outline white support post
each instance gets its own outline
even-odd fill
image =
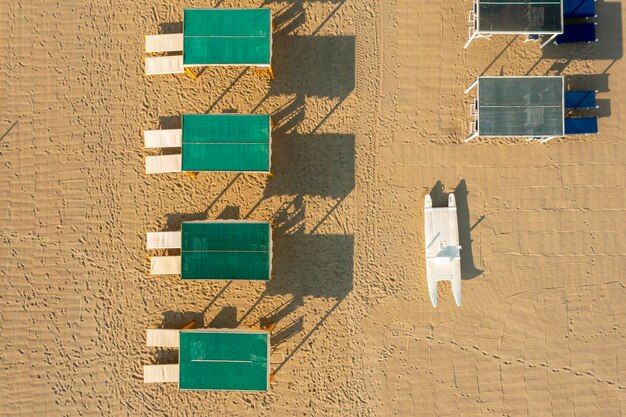
[[[547,142],[556,138],[556,136],[550,136],[552,137],[547,137],[542,139],[542,140],[539,141],[542,143],[547,143]]]
[[[548,40],[541,44],[540,48],[544,48],[546,46],[554,40],[558,34],[553,34]]]
[[[478,77],[464,92],[464,94],[466,94],[472,90],[478,83]]]
[[[478,34],[477,30],[476,32],[475,30],[470,37],[469,39],[464,46],[464,49],[468,49],[467,48],[476,37]]]
[[[478,132],[475,131],[474,133],[467,138],[466,137],[465,142],[469,142],[470,141],[478,136]]]

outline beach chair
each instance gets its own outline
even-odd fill
[[[575,118],[565,118],[565,122],[564,126],[566,135],[591,134],[598,134],[598,121],[597,117],[577,117]]]
[[[563,33],[555,37],[554,41],[555,45],[571,43],[589,43],[597,41],[596,34],[596,23],[582,23],[580,24],[565,24]]]
[[[184,72],[183,61],[183,55],[175,55],[173,56],[151,57],[145,58],[145,75],[170,74],[178,74]]]
[[[456,204],[454,194],[450,193],[448,197],[448,207],[433,208],[430,195],[425,195],[425,233],[427,282],[432,305],[437,308],[437,282],[442,281],[451,281],[453,295],[457,306],[461,305],[461,284],[460,251],[458,232],[458,224]]]
[[[525,39],[524,42],[524,43],[529,42],[537,42],[541,40],[541,35],[537,34],[527,34]]]
[[[163,365],[144,365],[144,383],[154,383],[175,382],[179,381],[179,364],[169,364]]]
[[[563,14],[564,18],[587,18],[596,17],[595,8],[595,0],[563,0]]]
[[[182,244],[182,235],[181,231],[169,231],[165,232],[147,232],[147,249],[180,249]]]
[[[145,53],[176,52],[183,51],[183,33],[177,33],[175,34],[147,35],[145,38]]]
[[[147,329],[147,346],[152,347],[162,347],[179,348],[180,340],[180,330],[176,329]]]
[[[589,91],[569,91],[564,93],[564,107],[567,109],[594,109],[598,107],[596,103],[596,91],[591,90]]]
[[[182,154],[171,154],[173,155],[168,155],[146,156],[146,174],[163,173],[167,173],[182,172]]]
[[[150,256],[150,275],[172,275],[181,274],[181,256]]]
[[[182,147],[182,129],[164,129],[162,130],[148,130],[144,131],[144,144],[145,148],[161,148]]]

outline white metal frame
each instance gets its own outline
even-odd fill
[[[506,136],[484,135],[480,135],[480,123],[477,130],[474,126],[470,126],[470,136],[464,140],[466,143],[479,136],[489,138],[527,138],[527,140],[537,140],[543,143],[545,143],[557,137],[565,136],[565,131],[564,127],[565,121],[565,104],[564,106],[565,93],[564,76],[479,76],[464,92],[465,95],[470,92],[475,86],[477,92],[477,96],[476,100],[479,104],[480,100],[479,84],[480,78],[557,78],[561,78],[562,100],[562,135],[556,136],[546,136],[526,135]],[[477,107],[476,116],[477,121],[480,114]]]
[[[563,5],[563,0],[559,0],[561,8],[561,28],[560,32],[544,31],[535,31],[531,32],[527,31],[496,31],[482,32],[480,29],[480,0],[474,0],[473,2],[476,12],[470,11],[470,23],[473,14],[475,21],[474,27],[470,28],[469,38],[464,47],[465,50],[475,38],[480,38],[491,39],[492,36],[497,34],[508,35],[526,35],[530,34],[543,35],[551,35],[550,39],[540,46],[542,48],[548,44],[558,35],[563,33],[564,28]]]

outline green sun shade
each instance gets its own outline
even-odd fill
[[[479,136],[522,137],[530,136],[539,137],[559,136],[563,135],[564,114],[563,105],[563,77],[479,77],[478,91],[479,117]]]
[[[478,31],[492,33],[502,32],[507,33],[533,34],[546,33],[562,33],[563,12],[562,11],[561,0],[478,0]]]
[[[237,221],[200,221],[182,223],[181,274],[182,279],[215,279],[238,280],[269,280],[271,271],[271,229],[269,223],[265,222]]]
[[[268,7],[254,9],[184,9],[184,29],[183,64],[187,66],[200,65],[270,65],[271,57],[271,11]]]
[[[252,115],[221,114],[217,115],[182,115],[182,171],[224,171],[247,172],[270,172],[270,115]]]
[[[179,366],[179,388],[185,390],[230,390],[253,391],[267,391],[269,384],[269,333],[261,331],[197,330],[180,331]]]

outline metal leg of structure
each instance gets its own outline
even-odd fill
[[[271,66],[266,66],[268,67],[256,67],[255,70],[257,74],[261,74],[268,75],[271,80],[273,80],[275,79],[273,70]]]
[[[546,137],[540,140],[541,143],[547,143],[547,142],[556,138],[556,136],[552,136],[550,137]]]
[[[543,43],[542,43],[540,47],[543,48],[554,40],[558,34],[553,34],[548,40]]]
[[[185,67],[184,72],[191,76],[192,79],[197,80],[198,77],[197,74],[192,71],[189,67]]]
[[[479,32],[474,31],[470,37],[469,39],[464,46],[464,49],[468,49],[467,48],[476,37],[478,33]]]
[[[467,138],[466,137],[465,142],[469,142],[470,141],[478,136],[478,132],[475,132]]]
[[[475,79],[477,80],[473,82],[464,92],[464,94],[466,94],[474,88],[478,83],[478,79]]]

